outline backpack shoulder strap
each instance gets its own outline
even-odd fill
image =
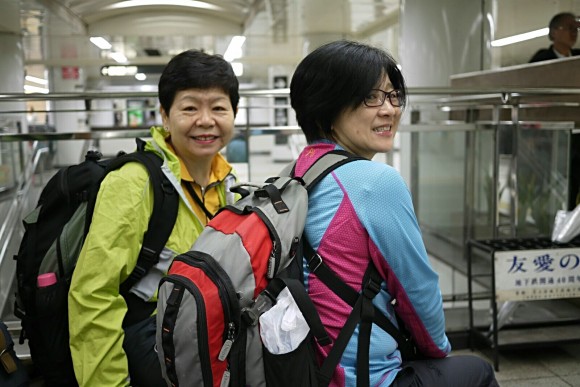
[[[120,168],[128,162],[139,162],[147,169],[153,190],[154,200],[153,209],[143,241],[136,266],[121,288],[121,293],[126,294],[139,280],[143,278],[154,265],[158,263],[160,254],[168,239],[173,229],[177,216],[179,197],[175,189],[163,172],[161,168],[163,160],[155,153],[144,150],[144,141],[137,138],[137,151],[119,156],[107,161],[105,175],[112,171]],[[87,219],[89,223],[92,218],[94,204],[88,208]]]
[[[316,274],[317,278],[321,280],[326,286],[348,304],[352,306],[357,302],[361,294],[342,281],[324,262],[321,257],[317,254],[305,239],[303,246],[305,259],[307,259],[307,264],[312,273]],[[379,309],[375,307],[374,322],[393,337],[401,347],[409,340]],[[372,279],[374,283],[382,281],[381,277],[372,261],[370,261],[365,277]],[[366,279],[363,282],[363,288],[370,283]]]
[[[138,258],[137,264],[135,268],[122,286],[122,290],[127,291],[146,275],[151,268],[158,263],[160,254],[171,234],[177,217],[179,197],[174,187],[162,171],[161,167],[163,162],[159,156],[152,152],[142,151],[138,151],[122,156],[118,160],[123,158],[123,164],[127,162],[134,161],[139,162],[147,168],[153,189],[154,199],[153,210]]]
[[[306,171],[302,177],[307,190],[309,191],[321,180],[328,174],[337,168],[352,161],[363,160],[368,160],[363,157],[354,155],[348,152],[341,150],[333,150],[323,155]],[[292,168],[292,176],[294,173],[294,168]]]

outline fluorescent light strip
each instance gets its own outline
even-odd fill
[[[47,88],[43,88],[35,86],[28,85],[24,85],[24,89],[25,93],[38,93],[47,94],[49,93],[49,89]]]
[[[112,52],[111,54],[110,52],[110,57],[118,63],[125,63],[128,61],[125,55],[121,53],[117,52]]]
[[[491,47],[500,47],[520,42],[548,35],[549,31],[549,28],[543,28],[537,30],[500,39],[495,40],[491,42]]]
[[[112,4],[104,8],[106,10],[118,9],[134,7],[147,6],[179,6],[197,8],[212,10],[217,11],[222,11],[222,8],[212,4],[205,2],[201,1],[183,0],[170,0],[166,1],[160,0],[128,0]]]
[[[48,85],[48,80],[32,76],[28,75],[26,77],[25,75],[25,80],[30,82],[42,85]]]
[[[107,50],[112,48],[112,46],[107,40],[102,37],[90,37],[90,41],[98,47],[103,50]]]
[[[101,69],[101,74],[105,76],[135,76],[138,70],[137,66],[120,66],[112,65],[110,66],[106,66]]]
[[[235,62],[233,63],[231,63],[231,65],[235,75],[239,77],[240,76],[242,76],[244,72],[244,68],[243,63]]]
[[[230,42],[224,54],[224,60],[231,62],[234,60],[242,57],[242,47],[246,39],[246,36],[234,36]]]

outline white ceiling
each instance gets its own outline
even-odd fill
[[[101,66],[115,62],[88,41],[90,36],[105,36],[113,45],[113,50],[123,52],[132,64],[164,65],[174,53],[191,48],[199,48],[222,55],[233,35],[247,35],[243,59],[245,75],[241,80],[262,87],[268,87],[263,82],[273,66],[295,66],[303,56],[310,36],[344,37],[365,40],[385,30],[394,30],[390,49],[397,58],[398,43],[397,35],[400,12],[404,12],[404,0],[212,0],[196,1],[188,0],[188,4],[199,4],[204,7],[156,5],[115,9],[114,7],[130,2],[117,0],[1,0],[0,33],[17,33],[22,35],[27,71],[32,74],[49,66],[80,66],[86,71],[89,85],[103,84],[99,72]],[[565,10],[580,13],[580,0],[493,0],[487,1],[494,23],[494,37],[499,38],[546,26],[552,14]],[[492,50],[494,66],[502,66],[525,63],[534,51],[549,44],[547,38],[539,38],[532,41]],[[153,56],[147,53],[148,49],[158,50],[159,56]],[[20,21],[9,16],[15,13],[19,15]],[[483,1],[479,0],[457,0],[458,5],[463,1]]]

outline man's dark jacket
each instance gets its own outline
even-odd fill
[[[558,58],[555,53],[553,49],[553,45],[552,44],[549,48],[545,49],[541,49],[536,52],[530,60],[529,63],[537,62],[542,61],[556,59]],[[571,55],[574,56],[580,55],[580,49],[571,48]]]

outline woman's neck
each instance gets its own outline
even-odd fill
[[[209,184],[210,176],[211,171],[212,159],[199,159],[195,160],[183,160],[186,167],[190,175],[197,184],[204,188]]]

